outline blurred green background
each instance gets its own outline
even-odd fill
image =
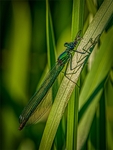
[[[39,145],[45,123],[41,123],[37,125],[31,126],[21,131],[18,130],[19,124],[19,116],[22,110],[36,89],[47,63],[47,55],[46,32],[46,3],[44,0],[40,1],[29,1],[1,1],[1,11],[0,15],[1,23],[0,22],[1,30],[1,48],[0,52],[1,58],[1,63],[0,67],[1,75],[1,96],[2,126],[1,128],[2,138],[0,145],[1,145],[3,150],[35,150]],[[50,6],[52,14],[53,23],[55,36],[55,42],[58,42],[59,37],[64,36],[69,34],[71,30],[71,19],[72,5],[72,1],[62,1],[50,1]],[[63,44],[66,40],[71,38],[67,36],[67,39],[61,38],[62,47],[60,51],[63,51]]]
[[[0,143],[1,149],[6,150],[34,150],[38,148],[40,143],[45,124],[45,122],[40,123],[36,125],[30,126],[25,128],[21,131],[18,130],[19,126],[19,116],[24,107],[40,83],[41,78],[48,65],[47,53],[46,32],[46,4],[45,0],[23,1],[16,0],[14,1],[1,1],[0,17],[1,41],[1,47],[0,51],[1,61],[0,66],[1,88],[0,92],[1,102],[1,126],[0,130],[2,139],[1,138]],[[57,48],[56,52],[57,56],[64,50],[63,44],[66,42],[71,40],[71,32],[72,12],[73,0],[52,0],[49,1],[52,18],[54,34],[55,38],[55,44]],[[97,1],[95,7],[91,7],[90,3],[86,0],[84,8],[84,21],[83,19],[84,27],[84,31],[86,30],[89,24],[90,20],[94,15],[101,4],[102,0]],[[113,135],[109,133],[113,133],[113,117],[112,113],[113,105],[112,101],[108,101],[107,114],[107,119],[110,120],[111,125],[108,133],[110,136],[108,143],[112,143]],[[110,91],[108,87],[107,94],[112,93],[112,89],[111,85],[113,85],[113,68],[110,74],[112,79],[110,83],[109,82],[106,84],[110,84]],[[108,24],[107,29],[109,29],[113,23],[113,20]],[[86,76],[82,76],[83,81]],[[92,126],[92,130],[96,126]]]

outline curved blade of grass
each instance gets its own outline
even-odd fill
[[[95,14],[97,10],[96,11],[96,6],[94,5],[94,1],[90,0],[86,0],[87,4],[87,6],[89,10],[92,14]]]
[[[48,0],[46,0],[46,30],[47,44],[48,56],[49,66],[51,70],[53,68],[56,61],[55,45],[54,35],[53,31],[53,27],[51,17],[50,11],[49,7]]]
[[[66,78],[64,78],[56,96],[55,100],[53,105],[49,116],[47,122],[41,142],[39,150],[50,150],[56,133],[57,129],[61,119],[66,107],[72,92],[75,86],[71,81]],[[113,2],[112,0],[106,0],[108,1],[104,1],[101,7],[97,13],[96,14],[94,18],[94,19],[90,25],[83,38],[83,39],[78,47],[78,50],[81,51],[82,51],[83,48],[88,42],[91,37],[94,39],[103,31],[107,23],[108,22],[111,15],[112,14]],[[77,81],[82,69],[82,66],[77,73],[72,75],[70,79],[76,82],[78,82]],[[74,61],[73,62],[73,66],[76,66],[76,62]],[[73,60],[75,60],[75,54],[73,58]],[[81,57],[81,56],[82,55],[78,56]]]
[[[56,53],[55,42],[53,30],[53,26],[52,23],[50,10],[49,7],[48,0],[46,0],[46,29],[47,43],[48,56],[49,66],[51,70],[53,68],[56,61],[56,54],[55,51]],[[52,93],[52,99],[54,99],[54,97],[55,97],[58,86],[58,80],[56,80],[54,86],[53,84]]]
[[[107,126],[106,130],[106,134],[107,142],[106,141],[107,145],[107,148],[110,147],[108,148],[112,150],[113,148],[113,141],[112,143],[113,139],[113,135],[112,137],[113,133],[112,129],[113,123],[113,114],[112,116],[113,112],[113,66],[109,74],[109,75],[105,89],[105,93],[106,107],[107,119],[106,126]]]
[[[77,133],[78,117],[78,109],[79,93],[79,88],[77,87],[76,86],[75,90],[74,90],[69,102],[68,105],[67,122],[67,130],[66,149],[73,150],[71,149],[76,149],[77,137]],[[84,1],[76,0],[74,0],[73,3],[72,20],[72,39],[76,38],[75,37],[75,33],[76,33],[82,29],[83,27],[84,7]]]
[[[77,149],[80,150],[82,147],[88,135],[91,125],[96,109],[98,103],[103,90],[104,84],[105,79],[111,68],[113,63],[113,58],[112,60],[113,53],[113,49],[112,51],[113,44],[111,34],[113,34],[113,28],[111,28],[111,29],[106,35],[103,40],[103,42],[97,55],[92,66],[92,68],[86,79],[86,81],[80,95],[79,103],[79,107],[80,113],[79,112],[80,118],[78,130],[78,145]],[[86,125],[87,123],[87,127]]]

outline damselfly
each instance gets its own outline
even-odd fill
[[[19,130],[20,130],[24,127],[31,116],[35,111],[37,107],[41,102],[44,97],[47,93],[50,88],[53,84],[55,80],[58,76],[59,74],[66,64],[68,65],[70,62],[70,70],[71,70],[75,69],[72,66],[72,57],[75,52],[83,54],[81,53],[83,52],[80,52],[74,49],[78,43],[81,39],[80,35],[81,31],[79,31],[74,41],[69,43],[65,43],[64,45],[66,48],[66,49],[58,58],[56,64],[53,68],[48,74],[44,81],[40,87],[35,93],[30,100],[22,112],[22,113],[19,118],[20,125]],[[64,75],[66,76],[66,71],[65,69]],[[84,52],[83,53],[84,55]],[[67,66],[66,67],[67,69]]]

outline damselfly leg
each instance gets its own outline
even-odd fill
[[[84,62],[84,60],[86,60],[87,57],[89,57],[90,54],[90,55],[94,47],[97,44],[100,37],[100,34],[94,40],[91,38],[89,39],[88,43],[83,47],[83,50],[85,52],[84,54],[89,53],[86,55],[84,57],[82,54],[81,57],[79,58],[79,61],[77,61],[77,63]],[[83,56],[83,57],[82,56]],[[81,57],[82,57],[82,58]]]

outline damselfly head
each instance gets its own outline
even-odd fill
[[[64,46],[71,50],[73,50],[75,46],[74,43],[75,42],[66,43],[68,42],[64,43]]]
[[[68,48],[69,49],[73,50],[74,48],[82,38],[80,35],[81,33],[81,29],[77,34],[77,36],[76,36],[74,41],[69,43],[68,42],[64,43],[64,46]]]
[[[63,44],[65,45],[63,46],[68,47],[69,43],[67,42]]]

